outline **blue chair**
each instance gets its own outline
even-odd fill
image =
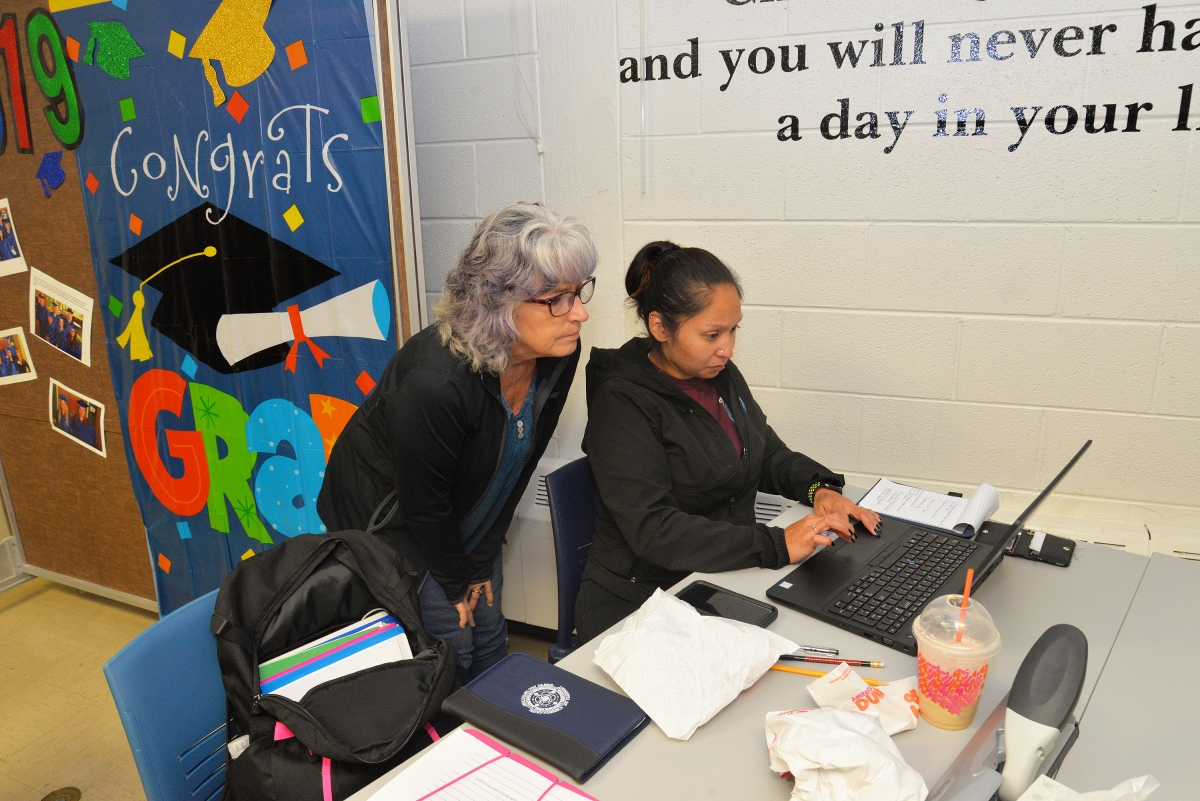
[[[586,457],[574,461],[548,474],[546,480],[556,557],[558,594],[558,627],[557,642],[549,647],[549,660],[552,665],[562,659],[578,647],[578,638],[573,635],[576,600],[595,531],[596,511],[594,478]]]
[[[130,745],[148,801],[217,801],[225,784],[225,740],[226,703],[214,636],[208,630],[218,591],[214,591],[172,612],[138,636],[106,663],[103,669]]]

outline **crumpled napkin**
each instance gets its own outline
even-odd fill
[[[928,793],[923,777],[907,764],[887,733],[880,727],[877,716],[831,709],[799,710],[771,712],[766,715],[766,737],[772,770],[784,774],[791,773],[795,781],[791,801],[924,801]]]
[[[1019,798],[1018,801],[1142,801],[1161,785],[1151,774],[1127,780],[1109,790],[1079,793],[1042,774]]]
[[[782,654],[794,651],[800,646],[776,634],[753,625],[716,617],[703,616],[688,604],[658,589],[617,631],[603,639],[592,661],[608,673],[628,696],[641,707],[669,738],[685,740],[766,672]]]
[[[843,662],[835,669],[808,685],[807,689],[819,706],[823,708],[877,715],[881,726],[889,736],[916,728],[919,715],[919,700],[916,675],[891,682],[887,685],[875,687],[869,685],[847,664]]]

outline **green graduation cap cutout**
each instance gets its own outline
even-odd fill
[[[90,35],[84,60],[87,64],[95,63],[108,74],[115,78],[124,80],[130,76],[129,60],[147,55],[120,21],[109,22],[89,22]]]

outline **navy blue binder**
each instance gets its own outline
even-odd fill
[[[614,754],[648,724],[649,717],[631,700],[573,674],[523,653],[512,653],[444,700],[442,710],[477,726],[493,736],[535,755],[565,772],[577,781],[584,782]]]

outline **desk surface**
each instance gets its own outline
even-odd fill
[[[1150,773],[1162,783],[1152,796],[1153,801],[1182,801],[1195,798],[1200,787],[1200,765],[1197,761],[1200,698],[1191,686],[1194,666],[1200,663],[1200,642],[1194,615],[1200,606],[1200,564],[1172,556],[1154,553],[1098,683],[1080,719],[1080,735],[1058,774],[1059,781],[1080,792],[1110,788],[1123,780]]]
[[[1007,557],[975,595],[991,613],[1002,634],[1003,648],[993,661],[973,727],[957,732],[942,731],[921,720],[917,729],[897,735],[894,741],[910,764],[923,774],[931,790],[991,711],[1002,701],[1026,652],[1047,627],[1065,621],[1082,629],[1089,639],[1089,666],[1080,704],[1088,702],[1146,566],[1147,558],[1081,542],[1068,569]],[[771,670],[686,741],[670,740],[652,723],[582,787],[601,801],[636,799],[788,799],[793,785],[769,770],[763,720],[768,711],[816,706],[806,688],[813,679]],[[897,679],[916,674],[916,659],[782,606],[770,629],[798,643],[837,647],[844,657],[886,661],[886,669],[859,671],[876,679]],[[765,590],[789,572],[791,567],[773,571],[750,569],[710,575],[693,574],[672,591],[700,577],[748,596],[765,600]],[[620,688],[591,661],[602,637],[595,639],[559,663],[560,667],[618,692]],[[353,801],[362,801],[407,765],[401,765],[353,797]],[[807,508],[795,507],[779,517],[781,525],[808,512]]]

